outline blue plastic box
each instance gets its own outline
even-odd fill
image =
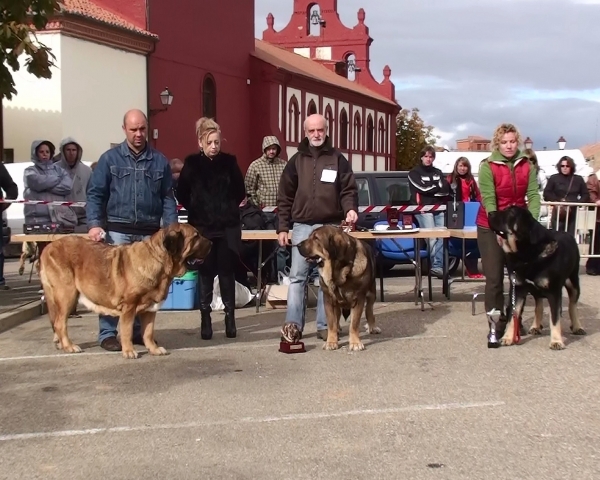
[[[160,310],[192,310],[195,308],[196,300],[196,295],[198,280],[198,273],[195,271],[189,271],[184,276],[175,278],[169,288],[169,292],[167,297]]]

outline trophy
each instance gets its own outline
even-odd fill
[[[302,337],[301,331],[295,323],[285,323],[281,330],[281,338],[279,351],[286,354],[301,353],[307,352],[306,351],[304,343],[301,341]]]
[[[391,207],[387,209],[387,214],[388,230],[398,230],[399,216],[398,209],[396,208]]]
[[[500,341],[497,334],[497,329],[501,314],[501,311],[494,309],[486,313],[488,320],[489,325],[488,344],[488,348],[498,348],[501,346]]]
[[[403,229],[406,230],[411,230],[413,227],[413,216],[409,214],[403,214],[402,217],[402,221]]]

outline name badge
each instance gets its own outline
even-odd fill
[[[321,179],[322,182],[331,183],[335,182],[335,181],[337,177],[337,171],[335,170],[327,169],[323,169]]]

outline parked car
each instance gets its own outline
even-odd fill
[[[358,226],[373,229],[376,222],[387,221],[387,212],[376,209],[370,211],[367,207],[396,206],[411,205],[408,171],[387,171],[383,172],[354,172],[358,190],[359,212]],[[378,261],[384,270],[390,270],[395,264],[409,263],[409,260],[403,262],[393,259],[398,256],[390,254],[387,259],[385,255],[378,255]],[[461,259],[462,252],[452,252],[449,256],[449,272],[453,273],[458,269]],[[425,243],[421,242],[422,251],[425,249]],[[418,221],[413,216],[413,222],[418,225]],[[390,242],[386,242],[386,247],[390,247]]]

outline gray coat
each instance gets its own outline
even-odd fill
[[[73,185],[70,193],[66,197],[67,201],[80,202],[86,202],[86,192],[88,183],[92,173],[91,168],[82,162],[82,148],[78,142],[72,137],[67,137],[61,141],[57,164],[67,172],[73,181]],[[77,162],[72,166],[68,164],[64,156],[64,151],[65,145],[74,144],[78,150]],[[86,225],[86,207],[71,207],[77,216],[79,225]]]
[[[24,170],[24,188],[23,199],[28,200],[66,201],[72,189],[73,181],[68,173],[61,167],[50,160],[42,162],[37,158],[35,151],[42,141],[33,141],[31,149],[33,165]],[[24,207],[25,223],[30,224],[57,223],[67,226],[77,226],[77,217],[73,210],[65,206],[39,205],[26,205]]]

